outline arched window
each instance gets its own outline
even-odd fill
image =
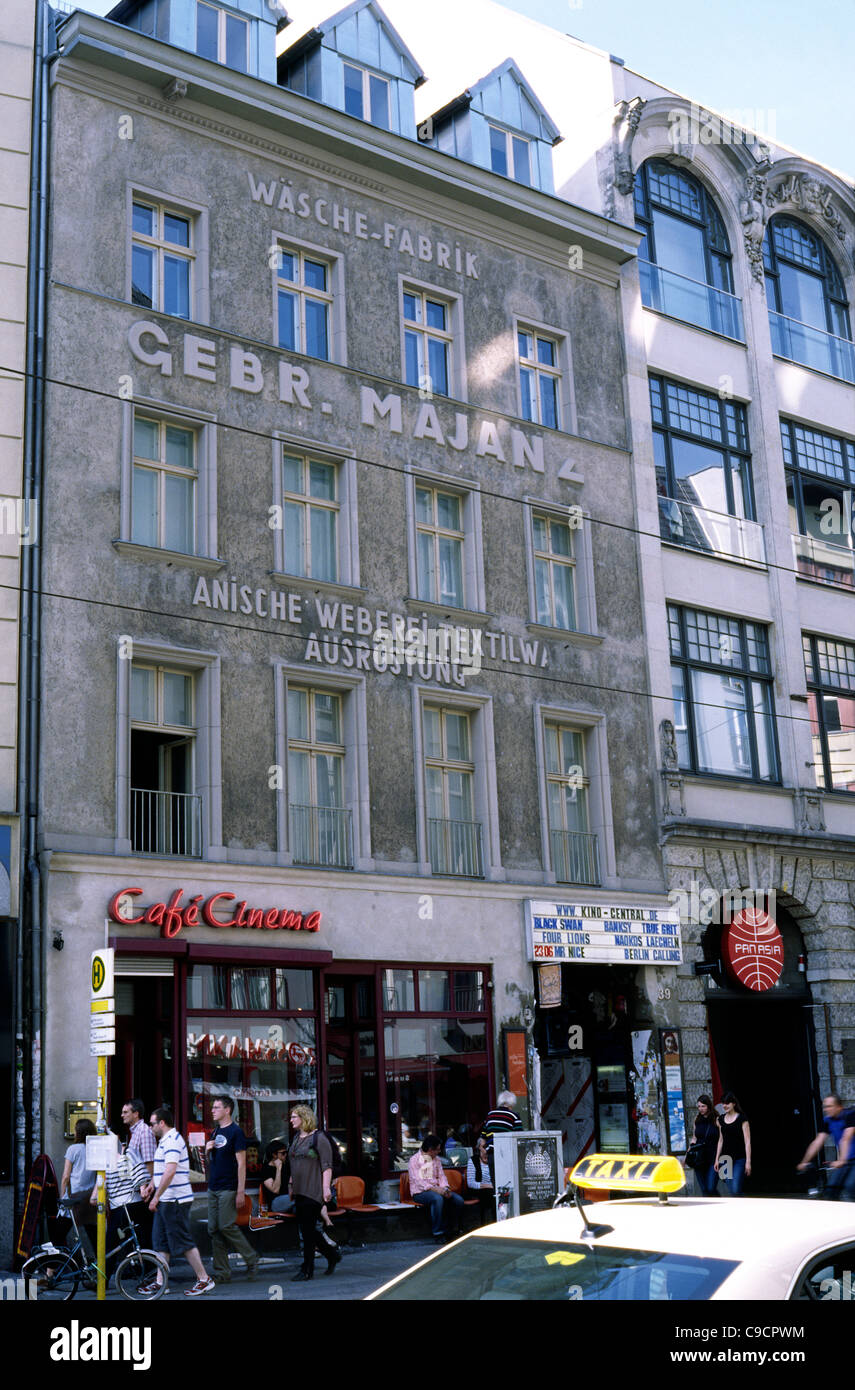
[[[774,353],[850,381],[855,381],[855,353],[850,345],[851,331],[847,301],[841,275],[822,238],[802,223],[789,216],[776,216],[771,219],[764,240],[764,265]]]
[[[645,234],[637,252],[641,263],[642,300],[646,307],[742,341],[741,302],[734,297],[731,254],[724,224],[714,202],[701,183],[691,175],[656,158],[640,166],[635,181],[635,218],[637,228]]]

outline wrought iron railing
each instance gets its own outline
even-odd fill
[[[645,260],[639,259],[641,295],[644,306],[666,315],[741,342],[745,342],[741,299],[714,286],[689,278]]]
[[[769,316],[773,354],[846,381],[855,385],[855,343],[770,310]]]
[[[552,829],[550,833],[553,869],[557,880],[564,883],[598,885],[600,881],[598,838],[595,833],[575,832]]]
[[[290,843],[294,863],[330,868],[353,868],[352,815],[351,809],[293,804],[289,806],[290,820]]]
[[[476,878],[483,878],[482,827],[480,823],[460,820],[428,818],[428,850],[432,871],[437,874]]]
[[[138,853],[192,857],[201,857],[202,851],[201,818],[202,798],[199,794],[167,792],[147,789],[131,788],[130,797],[131,842],[133,850]]]
[[[670,543],[703,551],[710,554],[751,564],[766,565],[766,555],[763,527],[760,523],[731,515],[721,513],[677,499],[659,496],[660,532],[662,539]]]

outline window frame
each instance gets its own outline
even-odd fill
[[[538,186],[535,180],[535,163],[533,159],[533,137],[518,131],[512,127],[501,124],[488,118],[486,122],[488,139],[489,167],[492,173],[518,183],[522,186],[534,188]],[[504,135],[505,151],[505,160],[507,172],[503,173],[495,168],[493,162],[493,146],[492,137],[494,132]],[[516,175],[516,162],[514,156],[514,141],[518,141],[526,147],[529,180],[520,180]]]
[[[292,662],[274,656],[271,662],[274,678],[274,709],[276,764],[282,769],[281,784],[276,790],[277,843],[275,861],[279,867],[307,867],[295,864],[291,840],[289,805],[287,691],[290,686],[341,695],[342,733],[344,737],[343,808],[351,810],[353,861],[352,868],[325,867],[324,873],[350,874],[355,870],[370,872],[374,869],[370,830],[371,798],[368,751],[367,708],[365,676],[340,672],[339,668]],[[358,639],[354,636],[352,640],[355,648]]]
[[[317,443],[304,437],[296,437],[286,432],[276,431],[273,436],[273,506],[282,508],[282,526],[272,526],[274,553],[274,578],[298,585],[304,584],[336,591],[358,589],[360,580],[359,541],[356,459],[354,453],[336,450],[325,443]],[[283,455],[287,453],[335,467],[338,512],[337,539],[337,581],[328,581],[295,574],[285,570],[284,493]]]
[[[834,643],[850,650],[855,660],[855,643],[842,638],[809,632],[802,632],[802,641],[806,684],[808,696],[815,695],[815,715],[819,737],[823,776],[822,785],[816,778],[817,766],[815,756],[813,762],[816,789],[825,793],[851,797],[855,797],[855,785],[851,790],[834,786],[831,765],[831,755],[828,739],[829,733],[839,731],[827,729],[825,698],[851,698],[855,704],[855,675],[851,687],[837,686],[823,681],[817,645],[818,641]],[[851,730],[852,736],[855,742],[855,730]]]
[[[564,362],[566,335],[553,331],[546,331],[528,320],[514,319],[519,416],[540,429],[567,432],[564,422],[566,412],[565,399],[565,379]],[[556,425],[548,425],[541,419],[542,407],[540,392],[541,375],[555,382]],[[534,379],[534,400],[536,404],[536,418],[531,419],[524,414],[523,388],[522,381],[524,370],[530,371]],[[554,349],[555,367],[550,367],[537,361],[537,343],[539,339],[551,343]],[[535,355],[534,359],[524,359],[521,352],[520,337],[524,333],[532,337]]]
[[[597,836],[599,869],[599,884],[582,886],[606,888],[618,885],[608,748],[607,721],[603,714],[581,706],[563,705],[545,701],[536,701],[533,714],[535,747],[540,811],[541,849],[544,879],[547,884],[559,884],[553,860],[550,832],[548,789],[548,762],[546,748],[546,727],[552,725],[577,732],[583,737],[584,765],[587,782],[588,833]]]
[[[281,280],[281,267],[276,256],[271,256],[272,298],[272,343],[276,350],[307,358],[311,362],[327,362],[332,365],[347,366],[347,338],[345,284],[345,259],[342,253],[295,237],[289,233],[273,230],[271,244],[277,251],[299,256],[301,279],[300,285]],[[328,304],[328,358],[315,358],[302,351],[281,346],[279,342],[279,290],[289,288],[300,298],[300,321],[301,343],[305,343],[305,314],[303,296],[316,297]],[[326,265],[328,270],[328,290],[323,292],[307,290],[303,283],[303,264],[306,259],[318,261]]]
[[[701,228],[703,236],[704,262],[707,286],[735,296],[733,254],[724,219],[716,200],[699,178],[658,155],[644,160],[636,172],[633,191],[634,218],[636,227],[644,233],[637,252],[639,258],[666,270],[657,259],[653,213],[654,208],[684,224]],[[659,165],[696,186],[700,193],[701,215],[696,217],[655,201],[650,191],[650,170],[653,165]],[[723,272],[722,278],[727,280],[727,285],[718,285],[714,277],[713,266],[714,258]],[[715,248],[714,237],[721,235],[725,249]]]
[[[250,23],[248,18],[230,9],[213,3],[209,0],[196,0],[195,19],[194,53],[198,56],[202,57],[198,49],[198,17],[200,8],[212,10],[218,14],[217,41],[217,59],[203,59],[207,61],[216,61],[219,65],[228,67],[232,71],[249,74],[250,68]],[[227,62],[227,40],[226,35],[227,17],[243,25],[245,37],[244,57],[245,67],[235,67]]]
[[[427,878],[435,877],[430,862],[427,820],[428,805],[425,778],[425,744],[423,728],[423,709],[425,705],[446,708],[452,712],[469,714],[470,751],[474,765],[473,782],[473,820],[482,826],[483,878],[462,881],[505,881],[506,874],[501,864],[492,695],[459,694],[446,688],[414,682],[412,686],[413,716],[413,740],[419,873]]]
[[[666,605],[666,621],[669,625],[669,665],[672,671],[677,666],[683,673],[687,737],[691,767],[680,766],[680,772],[686,775],[724,782],[735,781],[760,787],[782,786],[782,765],[777,726],[772,630],[770,623],[670,601]],[[751,771],[747,775],[738,771],[719,772],[700,769],[699,764],[695,700],[690,677],[692,670],[732,678],[745,683],[744,709]],[[737,624],[741,649],[745,652],[747,645],[747,628],[751,626],[761,629],[765,635],[769,666],[769,674],[755,672],[747,665],[733,663],[728,665],[706,662],[687,656],[686,612],[699,613]],[[771,733],[769,753],[774,775],[767,778],[760,777],[754,693],[755,685],[764,688],[768,693],[769,714]],[[670,622],[672,609],[677,613],[682,655],[675,656],[671,645]]]
[[[408,601],[432,612],[460,614],[464,613],[483,614],[485,599],[480,483],[460,478],[450,479],[445,475],[415,468],[412,464],[405,464],[408,541]],[[457,607],[430,599],[419,599],[416,492],[417,487],[458,495],[463,503],[463,607]]]
[[[554,641],[559,633],[572,641],[580,641],[586,644],[599,642],[591,538],[590,515],[582,509],[582,524],[576,527],[569,523],[580,514],[573,506],[560,505],[528,495],[523,498],[528,595],[530,619],[528,625],[531,629],[546,634]],[[574,559],[574,593],[576,628],[558,628],[541,622],[538,617],[536,574],[537,551],[535,547],[534,526],[535,514],[569,524],[573,539]]]
[[[191,481],[190,497],[191,513],[189,530],[192,538],[193,550],[175,552],[194,556],[197,547],[199,463],[200,443],[198,431],[190,426],[181,426],[135,407],[133,414],[132,447],[131,516],[131,543],[151,549],[166,550],[166,481],[169,475]],[[137,468],[157,475],[157,505],[156,514],[157,538],[154,543],[136,540],[133,535],[135,519],[134,504]],[[171,429],[181,429],[192,438],[193,463],[191,469],[184,469],[169,463],[167,456],[167,431]],[[137,420],[157,426],[159,458],[155,460],[136,455],[135,445]]]
[[[342,56],[341,64],[342,82],[342,112],[354,119],[359,119],[366,123],[374,125],[378,129],[393,131],[392,116],[392,80],[389,76],[362,63],[354,61],[350,58]],[[359,72],[362,78],[362,115],[357,116],[347,111],[345,73],[346,67]],[[386,109],[388,125],[379,124],[371,118],[371,78],[383,83],[386,90]]]
[[[162,558],[201,572],[217,572],[223,568],[223,561],[217,557],[218,542],[217,513],[217,440],[216,416],[211,413],[173,407],[156,398],[137,396],[123,403],[119,537],[112,543],[119,553]],[[163,425],[192,431],[196,441],[194,548],[193,552],[173,551],[160,546],[154,547],[133,540],[134,421],[138,413]]]
[[[813,541],[819,539],[806,529],[804,490],[805,483],[820,485],[843,494],[844,500],[849,493],[851,516],[847,519],[841,506],[841,516],[849,544],[838,544],[841,550],[855,551],[855,510],[851,503],[851,496],[855,491],[855,440],[821,429],[788,416],[781,415],[780,422],[788,505],[790,500],[790,486],[799,530],[791,534]],[[796,432],[802,428],[824,440],[841,446],[841,461],[842,477],[836,477],[829,473],[811,470],[802,463]],[[836,580],[817,575],[803,574],[796,570],[797,578],[828,584],[837,584],[851,591],[852,585],[842,579]],[[832,547],[839,543],[828,537],[828,542]]]
[[[209,270],[210,266],[209,216],[208,207],[129,180],[126,184],[126,269],[125,300],[141,313],[161,314],[184,323],[210,324]],[[190,268],[187,318],[173,314],[161,307],[136,305],[133,298],[133,244],[148,245],[156,250],[158,267],[157,273],[158,285],[162,280],[162,263],[164,250],[184,256],[186,249],[133,232],[133,207],[135,203],[157,209],[160,226],[163,213],[170,213],[189,221],[191,246],[187,250]]]
[[[787,213],[770,216],[763,238],[763,256],[764,278],[768,308],[788,318],[782,307],[781,280],[781,265],[787,265],[821,281],[827,334],[852,342],[852,318],[844,280],[823,236],[806,222]],[[822,269],[818,272],[790,258],[777,246],[775,230],[787,222],[813,238],[818,244]],[[842,309],[846,332],[838,333],[833,321],[832,304]],[[771,285],[774,302],[769,302],[769,289]]]
[[[419,392],[420,398],[429,402],[435,399],[467,402],[468,395],[462,295],[400,273],[398,279],[398,294],[400,327],[401,379],[403,385]],[[433,390],[433,383],[423,376],[417,384],[407,381],[407,363],[406,338],[408,331],[417,334],[424,344],[424,362],[428,362],[426,343],[431,337],[447,343],[447,371],[449,394],[445,395]],[[407,293],[421,299],[424,314],[427,300],[443,304],[447,311],[448,328],[444,330],[429,329],[426,322],[419,324],[407,319],[405,314],[404,297]]]
[[[657,372],[648,374],[648,398],[650,405],[652,433],[664,439],[665,455],[666,485],[670,490],[664,496],[666,500],[685,501],[677,496],[672,440],[677,439],[718,452],[724,457],[724,481],[728,511],[724,515],[757,523],[753,464],[748,419],[748,402],[724,399],[703,388]],[[671,423],[668,390],[669,386],[693,392],[718,409],[720,441],[712,440],[699,433],[692,433]],[[727,417],[727,406],[737,408],[742,413],[746,443],[745,449],[728,443],[730,428]],[[734,509],[735,497],[734,469],[734,458],[741,466],[748,484],[744,518]],[[665,422],[660,424],[653,418],[653,383],[658,386]],[[676,540],[667,544],[680,544]]]
[[[219,654],[132,639],[132,660],[125,654],[129,637],[122,635],[117,641],[116,792],[116,830],[112,852],[117,855],[134,856],[130,835],[131,739],[131,670],[133,665],[165,667],[193,677],[196,739],[194,754],[194,794],[201,796],[201,854],[192,861],[225,861],[226,855],[222,834],[221,666]],[[167,856],[171,860],[183,856]]]

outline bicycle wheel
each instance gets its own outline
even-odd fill
[[[118,1291],[126,1298],[133,1301],[153,1301],[161,1297],[166,1289],[168,1281],[168,1267],[158,1254],[151,1250],[142,1249],[131,1252],[120,1261],[115,1273],[115,1280]],[[155,1291],[147,1293],[140,1290],[148,1285],[155,1285],[159,1274],[163,1281],[157,1286]]]
[[[82,1272],[69,1251],[63,1247],[54,1252],[40,1252],[27,1261],[22,1268],[22,1274],[27,1282],[28,1294],[31,1286],[30,1281],[34,1281],[36,1289],[36,1297],[38,1302],[57,1301],[66,1301],[72,1299],[77,1291]]]

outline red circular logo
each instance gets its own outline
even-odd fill
[[[722,947],[725,964],[730,975],[750,990],[757,992],[766,991],[776,984],[782,972],[784,960],[783,938],[775,922],[768,914],[757,908],[741,908],[723,932]]]
[[[291,1043],[287,1048],[289,1059],[296,1065],[304,1065],[307,1060],[306,1052],[299,1044]]]

